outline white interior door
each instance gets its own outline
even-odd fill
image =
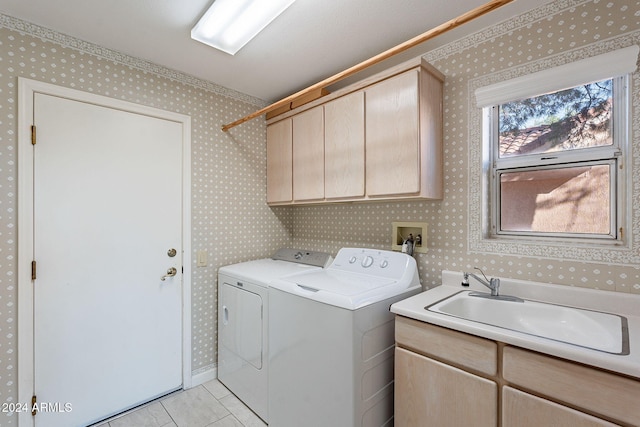
[[[57,403],[62,410],[43,410],[35,418],[36,425],[49,427],[86,425],[182,387],[182,236],[182,123],[54,96],[36,93],[34,101],[34,121],[37,131],[37,142],[34,148],[34,257],[38,265],[34,286],[34,388],[39,404]],[[175,276],[160,280],[170,267],[178,269]],[[172,247],[178,253],[172,257],[167,254]]]

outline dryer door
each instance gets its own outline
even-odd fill
[[[228,351],[234,354],[240,359],[252,365],[257,369],[262,369],[263,359],[263,301],[260,295],[237,287],[224,282],[220,287],[221,311],[219,320],[220,342]]]

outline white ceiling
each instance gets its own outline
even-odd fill
[[[0,12],[68,35],[176,70],[270,102],[274,102],[395,46],[487,2],[489,0],[298,0],[268,27],[234,56],[229,55],[190,39],[190,30],[213,0],[0,0]],[[546,1],[539,0],[517,0],[384,63],[388,66],[420,55],[438,46],[535,7]]]

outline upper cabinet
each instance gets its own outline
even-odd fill
[[[365,112],[364,91],[358,91],[328,102],[324,104],[325,120],[325,132],[324,139],[325,155],[324,160],[325,182],[325,196],[327,200],[336,200],[350,198],[363,198],[365,194]]]
[[[325,191],[324,186],[324,123],[323,108],[319,106],[301,113],[292,117],[293,181],[293,199],[297,201],[304,201],[323,200]]]
[[[419,71],[412,70],[373,85],[365,89],[366,101],[366,172],[367,194],[372,197],[419,193],[421,187],[420,160],[419,81]]]
[[[290,118],[274,124],[267,127],[267,202],[270,204],[286,204],[292,202],[292,122]]]
[[[405,63],[269,120],[267,128],[267,200],[270,205],[289,205],[351,201],[412,199],[441,199],[443,194],[442,183],[442,94],[444,76],[423,60],[418,59]],[[286,169],[291,173],[291,183],[286,180],[287,172],[273,171],[274,166]],[[289,146],[289,153],[280,152]],[[269,158],[278,155],[280,160]]]

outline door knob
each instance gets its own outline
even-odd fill
[[[172,277],[176,275],[177,273],[177,269],[173,267],[172,267],[168,269],[166,274],[161,277],[162,282],[163,281],[168,277]]]

